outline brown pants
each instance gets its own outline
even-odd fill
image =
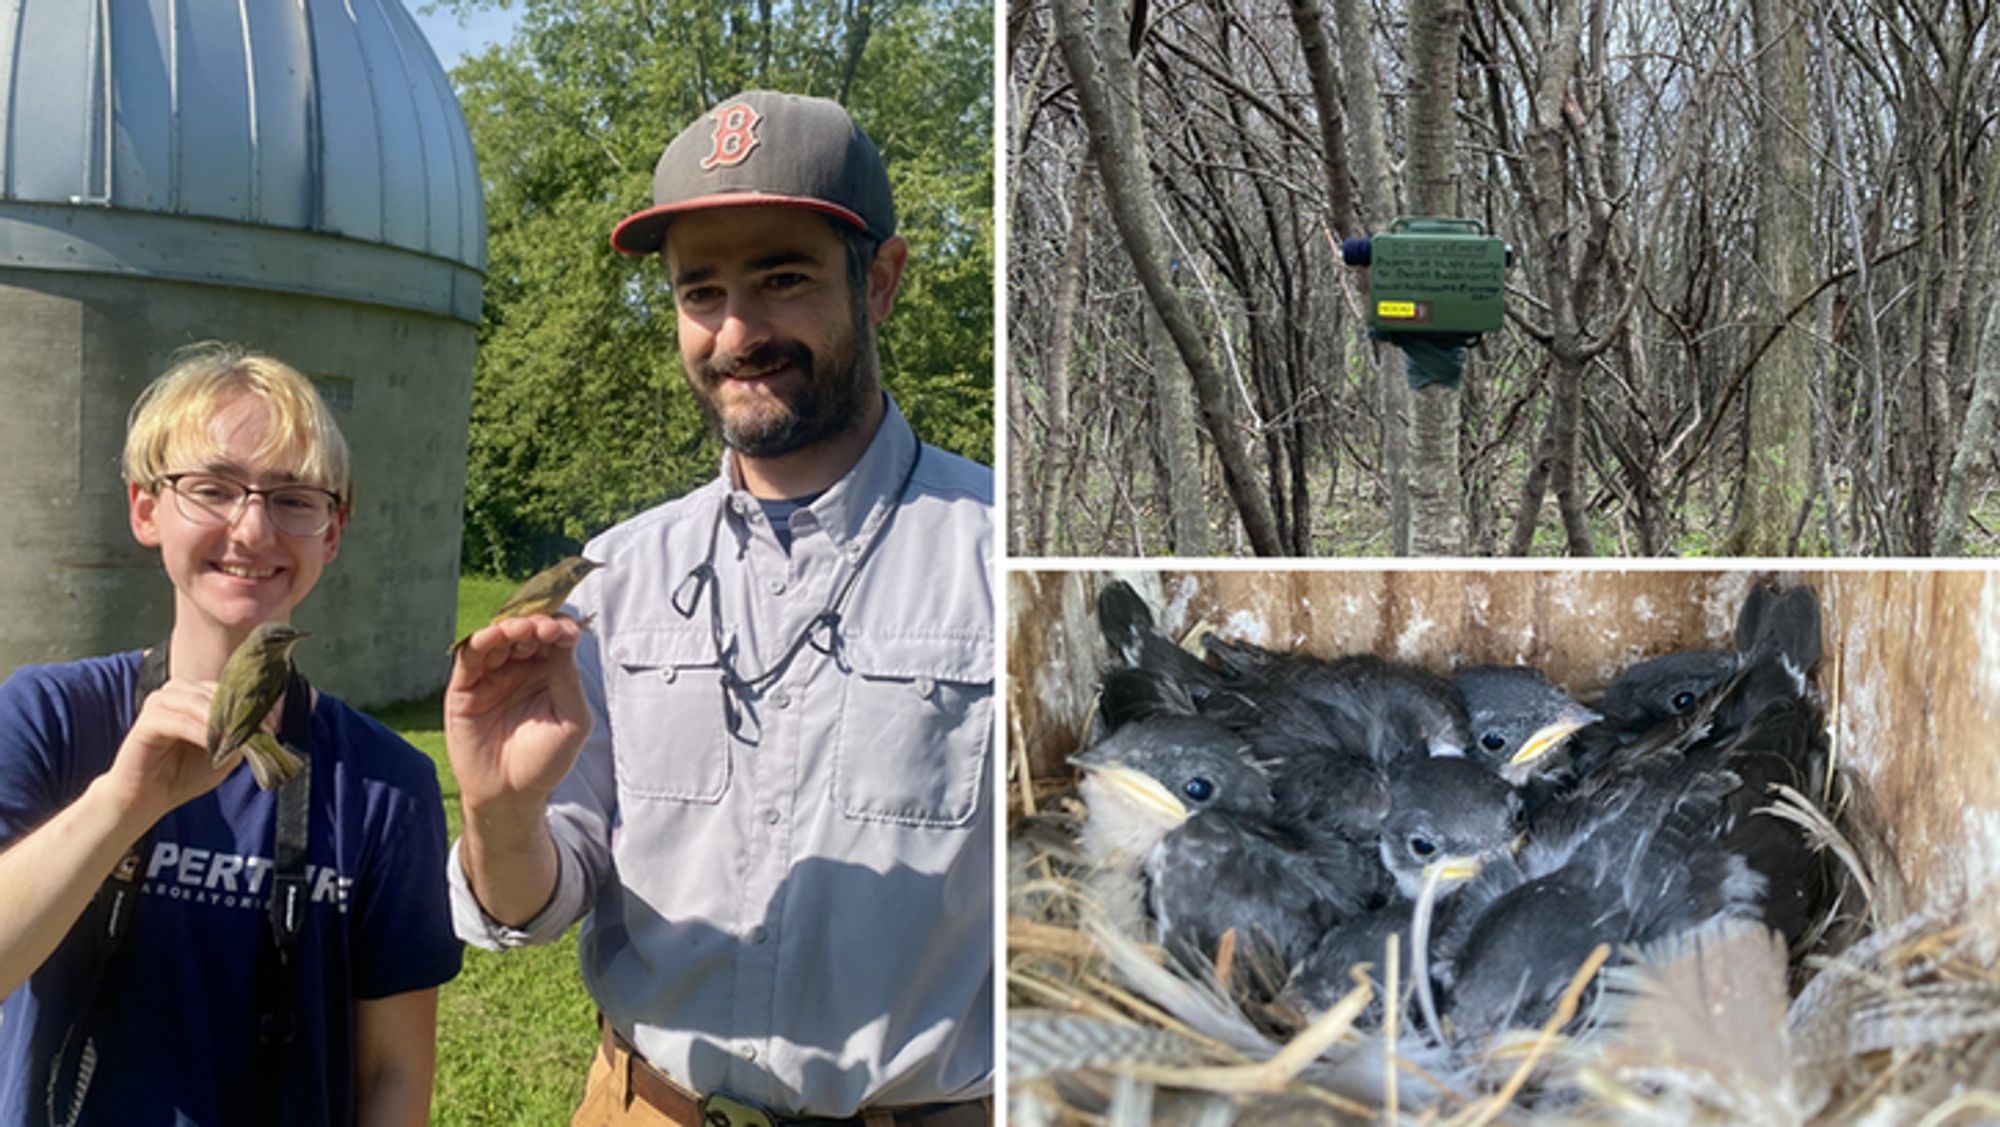
[[[593,1058],[584,1096],[572,1118],[571,1127],[705,1127],[698,1119],[677,1119],[636,1096],[631,1092],[631,1070],[636,1062],[623,1044],[610,1044],[607,1037]],[[934,1120],[941,1127],[992,1123],[992,1103],[990,1099],[957,1106]],[[856,1118],[867,1127],[894,1127],[897,1120],[891,1111],[864,1111]]]
[[[699,1123],[683,1124],[643,1101],[633,1098],[629,1089],[630,1054],[621,1048],[612,1050],[618,1059],[614,1061],[601,1044],[593,1058],[586,1082],[586,1091],[572,1118],[572,1127],[701,1127]]]

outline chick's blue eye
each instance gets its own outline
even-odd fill
[[[1182,789],[1184,794],[1191,800],[1199,802],[1208,800],[1214,794],[1214,786],[1211,781],[1203,777],[1194,777],[1184,783]]]
[[[1673,709],[1677,712],[1686,711],[1695,702],[1695,693],[1688,691],[1683,691],[1674,695],[1671,702]]]
[[[1507,741],[1500,733],[1488,732],[1481,737],[1481,745],[1487,750],[1496,752],[1503,749]]]

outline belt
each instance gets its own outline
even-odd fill
[[[801,1117],[785,1116],[718,1094],[701,1096],[657,1068],[600,1017],[601,1047],[613,1069],[626,1071],[626,1089],[632,1098],[644,1102],[672,1121],[692,1127],[991,1127],[990,1101],[984,1100],[871,1109],[849,1118]]]

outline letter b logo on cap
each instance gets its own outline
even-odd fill
[[[718,107],[713,113],[716,125],[712,138],[713,146],[710,154],[700,162],[700,168],[705,171],[720,167],[732,167],[741,163],[759,143],[755,131],[762,118],[754,108],[747,103],[737,102]]]

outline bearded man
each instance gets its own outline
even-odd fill
[[[675,292],[679,346],[689,386],[726,448],[717,480],[597,536],[584,555],[598,564],[561,614],[508,618],[472,634],[458,658],[445,703],[446,740],[463,799],[464,829],[449,864],[456,926],[466,940],[491,949],[552,941],[579,918],[582,977],[602,1013],[602,1041],[575,1124],[990,1123],[992,1059],[992,472],[920,442],[880,384],[874,328],[890,313],[907,258],[879,152],[839,105],[819,99],[751,91],[720,104],[672,140],[655,170],[654,205],[623,220],[611,236],[621,253],[661,256]]]

